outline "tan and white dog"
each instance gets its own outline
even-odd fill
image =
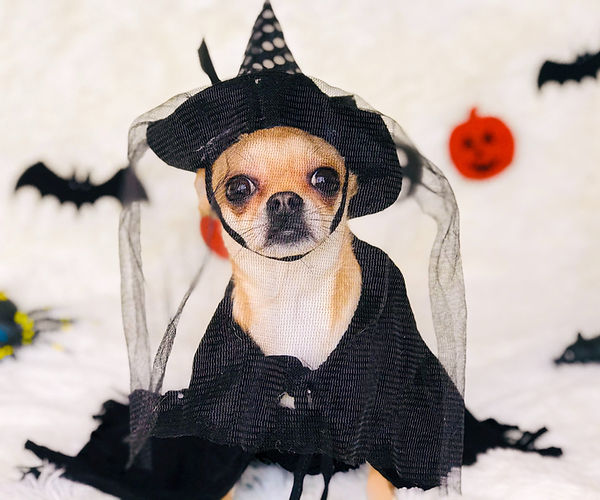
[[[245,240],[245,247],[223,230],[223,237],[230,256],[232,267],[234,319],[262,350],[265,355],[288,355],[296,357],[306,366],[314,370],[325,361],[348,327],[358,304],[361,293],[361,270],[352,248],[352,235],[347,223],[347,204],[358,188],[355,174],[347,174],[344,159],[332,145],[322,139],[295,128],[275,127],[246,134],[221,154],[212,166],[211,187],[225,223]],[[375,499],[393,498],[392,487],[380,474],[371,468],[368,483],[369,497]],[[202,214],[211,210],[206,193],[204,169],[199,169],[195,181]],[[332,232],[332,222],[338,212],[342,215]],[[282,259],[303,254],[301,259],[287,261]],[[280,403],[294,407],[291,398]],[[345,187],[348,196],[343,196],[344,182],[349,184]]]

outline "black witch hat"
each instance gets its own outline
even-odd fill
[[[349,202],[348,217],[357,217],[380,211],[394,203],[400,193],[402,176],[395,144],[380,114],[376,112],[359,108],[352,94],[330,96],[312,79],[301,72],[286,44],[281,28],[268,0],[257,19],[237,77],[221,82],[213,78],[213,85],[190,97],[165,118],[149,123],[146,134],[148,145],[161,159],[171,166],[194,172],[201,168],[207,169],[207,179],[210,179],[210,167],[222,152],[238,140],[242,134],[279,126],[295,127],[325,140],[334,146],[344,158],[348,169],[358,178],[358,192]]]

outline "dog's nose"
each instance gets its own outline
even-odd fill
[[[266,207],[269,214],[278,215],[288,215],[299,211],[303,205],[303,200],[300,196],[293,192],[288,191],[286,192],[281,192],[273,194],[267,201]]]

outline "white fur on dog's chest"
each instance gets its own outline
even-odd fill
[[[332,325],[332,309],[331,305],[334,283],[334,276],[323,278],[307,275],[302,275],[282,277],[281,281],[271,289],[266,287],[249,301],[254,312],[249,334],[266,355],[288,355],[297,357],[305,366],[315,369],[324,361],[337,344],[346,328]]]
[[[261,349],[265,355],[285,355],[297,357],[309,369],[317,369],[335,348],[347,329],[359,302],[361,289],[361,271],[352,249],[352,236],[343,225],[311,252],[297,261],[282,261],[266,258],[243,248],[237,251],[233,264],[233,317]]]

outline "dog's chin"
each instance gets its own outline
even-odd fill
[[[311,235],[309,230],[305,228],[287,228],[289,229],[270,230],[266,237],[266,246],[283,245],[294,245],[311,239]]]
[[[266,236],[264,245],[258,251],[262,254],[269,257],[282,258],[292,257],[304,254],[314,249],[318,243],[307,228],[298,228],[296,229],[282,229],[274,231],[269,231]]]

